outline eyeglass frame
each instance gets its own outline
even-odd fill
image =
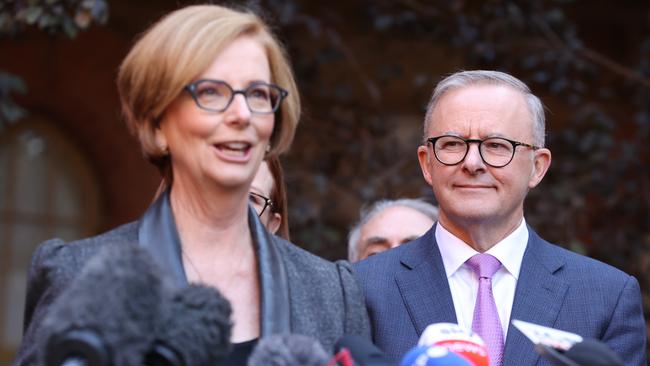
[[[264,201],[264,205],[262,206],[262,210],[258,213],[258,217],[261,217],[267,208],[273,209],[274,205],[273,201],[269,198],[262,195],[258,193],[253,192],[249,192],[249,198],[250,200],[250,196],[254,196],[260,198]]]
[[[216,79],[200,79],[186,85],[183,89],[189,93],[197,106],[201,109],[212,112],[223,112],[231,105],[236,95],[240,93],[243,97],[250,112],[256,114],[261,114],[263,115],[275,113],[279,108],[283,100],[288,96],[289,92],[278,85],[262,82],[253,82],[244,89],[235,89],[225,81]],[[197,85],[203,82],[209,82],[220,83],[226,86],[231,92],[230,99],[222,109],[216,109],[203,106],[199,101],[199,97],[197,94]],[[260,85],[267,86],[278,90],[279,92],[277,104],[275,106],[271,111],[265,112],[254,111],[250,105],[246,94],[250,88]]]
[[[478,151],[482,161],[487,165],[496,168],[502,168],[510,164],[514,158],[517,146],[523,146],[535,150],[541,149],[541,147],[534,145],[525,143],[499,136],[495,136],[484,139],[466,139],[462,137],[454,135],[448,135],[443,135],[427,138],[427,143],[430,143],[435,157],[442,165],[451,166],[457,165],[464,161],[470,149],[470,143],[478,143]],[[485,159],[481,150],[481,145],[486,141],[492,139],[500,139],[509,142],[513,148],[511,157],[504,165],[495,165],[488,163]],[[436,141],[444,137],[452,137],[464,142],[466,147],[465,152],[462,157],[458,162],[451,164],[443,162],[437,155],[435,147]]]

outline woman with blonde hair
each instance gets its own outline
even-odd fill
[[[150,27],[135,44],[121,65],[117,82],[124,115],[130,129],[139,140],[144,156],[160,170],[167,188],[139,219],[98,236],[67,244],[57,238],[41,244],[34,255],[30,276],[25,318],[26,331],[16,364],[28,364],[34,360],[35,346],[31,341],[51,302],[94,252],[119,238],[136,243],[147,249],[166,272],[170,273],[178,284],[199,283],[217,287],[231,303],[233,311],[231,340],[235,346],[227,364],[243,364],[259,337],[279,333],[297,333],[315,337],[328,349],[344,334],[369,335],[369,327],[362,297],[347,262],[329,263],[267,232],[249,201],[251,183],[263,158],[273,158],[288,150],[299,119],[300,103],[291,69],[283,49],[262,21],[252,13],[214,5],[187,6],[169,14]]]

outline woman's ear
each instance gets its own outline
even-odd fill
[[[276,234],[279,229],[281,222],[282,218],[281,214],[277,213],[272,213],[272,211],[268,217],[268,218],[266,226],[269,232],[273,233],[271,234]]]
[[[154,137],[156,146],[160,149],[161,152],[165,155],[169,154],[169,148],[166,137],[161,127],[159,126],[154,129]]]

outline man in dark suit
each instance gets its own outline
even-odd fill
[[[439,204],[439,221],[424,236],[410,243],[372,257],[355,265],[357,276],[363,288],[376,344],[395,359],[399,359],[414,345],[427,325],[440,322],[452,322],[474,330],[485,340],[492,366],[551,365],[538,355],[523,334],[510,325],[511,320],[518,319],[575,333],[604,342],[621,356],[627,365],[646,366],[646,338],[639,284],[635,278],[601,262],[576,254],[544,241],[525,222],[522,205],[528,191],[540,183],[551,163],[551,152],[544,147],[544,112],[542,104],[523,82],[505,73],[490,71],[466,71],[451,75],[438,84],[429,103],[424,125],[425,143],[418,148],[418,157],[424,178],[432,188]]]

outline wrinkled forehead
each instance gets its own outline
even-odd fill
[[[388,238],[402,238],[423,235],[433,224],[433,220],[421,212],[410,207],[402,206],[392,206],[385,209],[373,217],[361,227],[361,235],[364,239],[372,236]]]
[[[443,94],[433,108],[427,130],[429,136],[445,134],[456,134],[466,137],[506,136],[524,138],[532,137],[533,129],[532,114],[526,102],[525,96],[520,92],[509,86],[499,85],[480,84],[452,89]]]

